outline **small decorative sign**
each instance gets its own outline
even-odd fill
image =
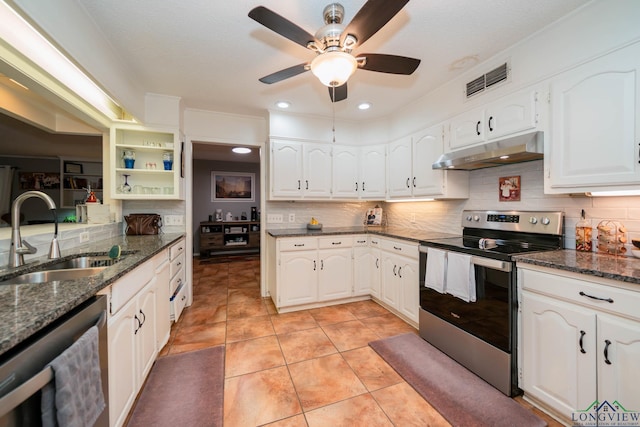
[[[498,191],[499,189],[499,201],[520,201],[521,193],[521,187],[520,176],[511,176],[509,177],[500,177]]]

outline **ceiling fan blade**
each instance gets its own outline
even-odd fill
[[[262,83],[271,84],[284,80],[288,78],[293,77],[304,72],[308,70],[308,67],[306,63],[300,64],[284,69],[263,77],[259,79]]]
[[[372,71],[394,74],[411,75],[417,68],[421,61],[417,59],[401,56],[381,54],[360,54],[357,56],[359,67],[365,70]],[[359,60],[362,58],[366,59],[363,63]]]
[[[266,27],[294,42],[306,48],[310,42],[317,42],[315,37],[295,24],[272,11],[262,6],[258,6],[250,11],[248,16]]]
[[[357,46],[360,46],[379,30],[399,12],[406,4],[410,0],[368,0],[357,13],[342,33],[341,40],[341,45],[343,45],[347,35],[350,34],[357,38]]]
[[[343,85],[335,87],[330,87],[328,88],[330,97],[333,103],[334,102],[338,102],[346,99],[347,97],[347,83],[344,83]]]

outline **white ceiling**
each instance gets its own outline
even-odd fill
[[[330,1],[305,0],[134,0],[75,0],[80,4],[130,69],[134,80],[146,91],[182,97],[185,107],[261,116],[280,99],[292,102],[291,112],[328,116],[334,113],[327,89],[309,72],[272,85],[260,84],[259,78],[284,68],[310,61],[315,54],[266,28],[246,16],[252,8],[262,4],[313,34],[323,25],[322,10]],[[348,99],[335,104],[335,114],[350,120],[369,119],[387,115],[458,75],[477,63],[487,59],[587,2],[583,0],[413,0],[381,30],[353,53],[385,53],[419,58],[423,62],[412,76],[399,76],[358,70],[350,80]],[[342,0],[347,24],[366,0]],[[362,100],[372,102],[373,108],[364,113],[355,108]]]

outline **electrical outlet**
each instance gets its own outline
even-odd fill
[[[283,216],[283,214],[267,214],[267,223],[283,223],[284,219]]]
[[[411,223],[415,223],[416,221],[416,215],[415,213],[411,213],[410,216],[410,221]]]
[[[90,237],[89,232],[81,232],[79,235],[79,242],[82,243],[88,242],[90,239]]]
[[[165,215],[164,214],[163,225],[172,226],[170,225],[176,226],[185,224],[184,223],[184,216],[182,215]]]
[[[289,213],[289,217],[288,219],[290,223],[295,222],[295,213]]]

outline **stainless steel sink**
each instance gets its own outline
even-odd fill
[[[2,282],[0,284],[27,284],[42,283],[54,281],[70,280],[97,275],[108,267],[93,267],[91,268],[77,268],[59,269],[39,271],[24,274]]]
[[[110,266],[115,264],[125,258],[124,256],[114,259],[111,258],[106,255],[80,255],[76,257],[42,265],[42,269],[17,276],[0,282],[0,285],[25,284],[33,284],[65,280],[70,280],[93,276],[100,274],[103,270]]]

